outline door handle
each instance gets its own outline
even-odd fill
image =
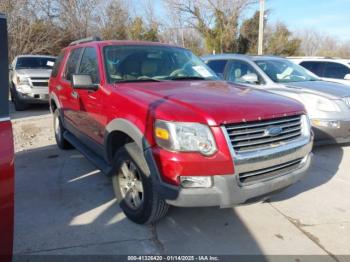
[[[77,92],[76,91],[72,91],[71,94],[72,97],[76,99],[78,99],[79,96]]]

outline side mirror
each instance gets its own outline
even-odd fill
[[[350,80],[350,74],[346,74],[344,78],[344,80]]]
[[[72,77],[72,84],[73,88],[78,89],[83,89],[96,91],[97,90],[99,85],[93,83],[91,75],[87,74],[73,74]]]
[[[259,83],[258,76],[254,73],[250,73],[246,74],[239,79],[245,82],[253,84],[257,84]]]

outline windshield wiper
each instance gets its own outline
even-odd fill
[[[173,80],[207,80],[206,78],[197,76],[180,76],[176,77],[172,77],[166,79]]]

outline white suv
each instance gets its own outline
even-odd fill
[[[315,74],[324,80],[329,81],[341,83],[346,85],[350,85],[350,59],[344,59],[321,57],[287,57],[292,61],[302,66],[308,70]]]

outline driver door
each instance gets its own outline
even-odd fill
[[[75,90],[77,93],[79,101],[79,110],[77,114],[77,119],[80,124],[79,130],[90,140],[94,143],[102,145],[104,141],[104,132],[102,111],[102,107],[103,93],[100,86],[97,90],[77,89]],[[100,77],[98,67],[99,62],[98,51],[95,47],[87,47],[84,48],[80,64],[78,67],[77,74],[86,74],[90,75],[94,84],[100,84]],[[87,141],[87,146],[91,146],[91,141]]]

